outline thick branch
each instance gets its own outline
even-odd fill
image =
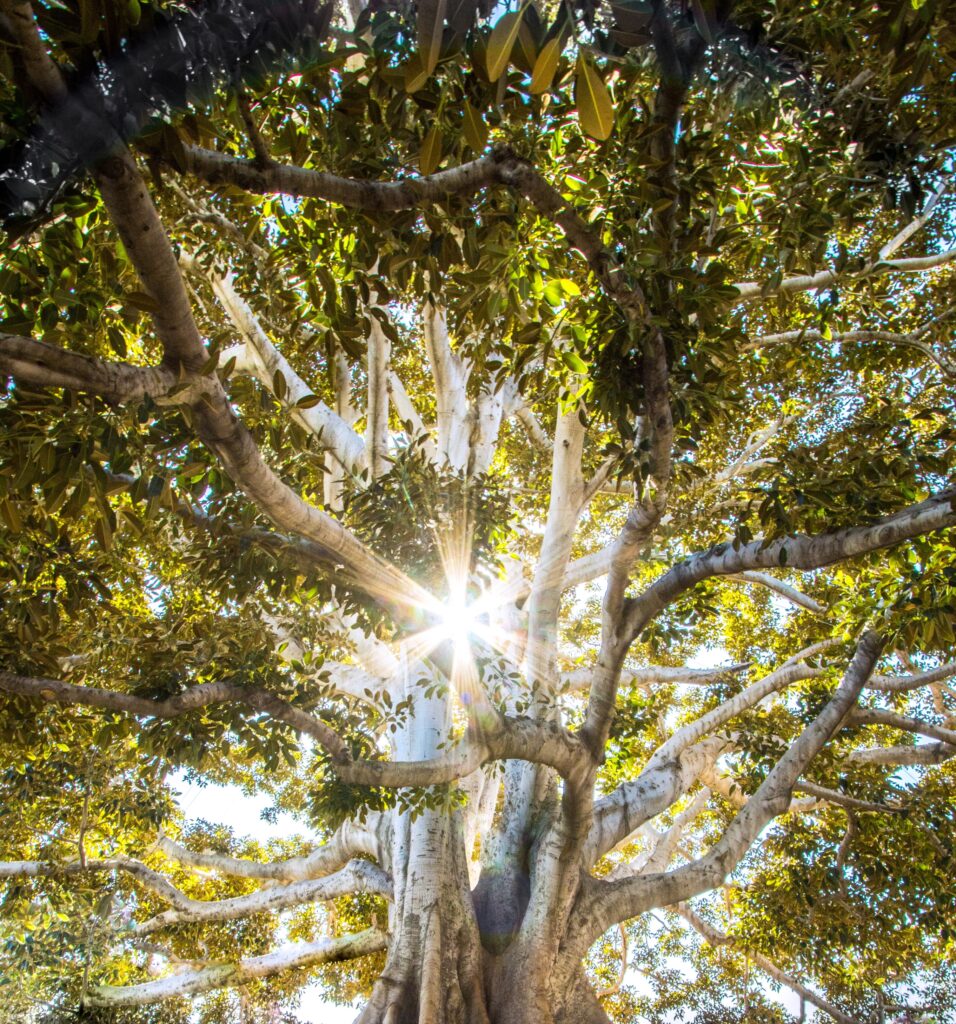
[[[867,526],[859,526],[816,535],[798,535],[769,541],[759,540],[736,547],[726,542],[693,556],[673,567],[630,603],[626,616],[626,633],[631,640],[662,610],[688,589],[707,578],[739,574],[746,570],[765,569],[780,566],[805,570],[814,569],[887,547],[926,533],[956,525],[956,489],[951,488]]]
[[[162,719],[173,718],[212,704],[228,702],[244,705],[267,714],[312,737],[334,756],[347,756],[347,748],[338,735],[322,721],[265,690],[244,687],[224,682],[205,683],[190,688],[182,693],[162,700],[154,700],[117,692],[72,684],[52,679],[26,677],[0,670],[0,692],[56,703],[85,706],[126,713],[139,717]]]
[[[175,374],[163,367],[142,367],[120,362],[113,362],[69,351],[36,339],[0,333],[0,375],[9,375],[22,382],[38,386],[68,388],[98,395],[114,404],[134,403],[148,397],[161,401],[178,382]]]
[[[275,912],[305,903],[329,900],[359,892],[391,896],[392,884],[387,875],[379,868],[365,860],[353,860],[337,872],[322,878],[296,882],[287,885],[273,886],[245,895],[218,901],[187,900],[187,905],[161,913],[134,927],[133,934],[138,937],[144,937],[162,929],[178,925],[234,920],[260,913]]]
[[[271,953],[232,963],[225,963],[196,970],[183,971],[159,980],[125,987],[95,986],[86,997],[86,1005],[93,1007],[113,1007],[147,1005],[173,997],[199,994],[221,988],[238,986],[253,980],[272,976],[288,970],[350,960],[384,950],[387,944],[387,936],[373,928],[363,932],[332,939],[325,939],[310,943],[299,943]]]
[[[521,760],[550,766],[566,778],[576,776],[587,763],[586,754],[578,741],[560,725],[528,718],[502,717],[497,729],[479,737],[469,735],[454,749],[436,757],[419,761],[388,762],[370,761],[336,762],[337,773],[345,781],[352,784],[399,788],[438,785],[464,778],[491,760]]]
[[[882,641],[876,633],[868,632],[862,638],[840,686],[822,712],[804,731],[771,771],[764,782],[735,818],[721,838],[706,855],[669,873],[645,876],[600,886],[592,900],[589,936],[595,937],[617,922],[639,915],[652,907],[680,902],[719,885],[740,861],[762,830],[775,817],[788,809],[793,787],[810,762],[837,731],[856,702],[879,657]]]

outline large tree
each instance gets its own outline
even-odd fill
[[[954,964],[954,538],[953,182],[956,40],[943,0],[810,4],[789,0],[529,1],[506,12],[447,2],[150,5],[110,0],[0,0],[6,238],[0,269],[0,695],[3,1018],[140,1021],[273,1019],[311,978],[337,999],[367,998],[361,1024],[599,1024],[610,1019],[783,1020],[754,971],[841,1022],[885,1019],[896,1004],[954,1019],[943,995]],[[182,777],[266,793],[310,834],[270,844],[185,818],[174,798]]]

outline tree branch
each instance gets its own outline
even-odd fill
[[[275,952],[231,963],[225,963],[200,969],[179,972],[162,979],[124,987],[96,986],[91,989],[85,1001],[87,1006],[99,1008],[147,1005],[170,998],[198,994],[225,987],[235,987],[256,979],[271,977],[284,971],[359,958],[386,949],[388,936],[373,929],[335,939],[324,939],[316,942],[295,944]]]
[[[667,873],[642,876],[615,883],[599,883],[584,918],[590,923],[586,934],[595,938],[619,921],[635,917],[653,907],[680,902],[718,885],[734,868],[769,822],[788,809],[793,787],[808,765],[841,726],[847,714],[855,704],[878,659],[882,646],[881,638],[875,632],[867,632],[861,639],[843,681],[818,717],[809,725],[778,762],[754,795],[750,798],[712,849],[701,858]]]
[[[190,688],[178,695],[161,700],[154,700],[117,692],[66,683],[58,680],[26,677],[0,670],[0,692],[56,703],[85,706],[126,713],[139,717],[162,719],[173,718],[212,704],[225,702],[245,705],[286,723],[298,731],[311,736],[335,757],[347,757],[347,747],[338,735],[318,718],[289,704],[268,691],[222,682],[205,683]]]
[[[285,885],[268,887],[252,893],[224,900],[208,901],[188,899],[185,906],[164,912],[134,926],[133,933],[136,937],[144,937],[162,929],[179,925],[234,920],[258,914],[275,912],[305,903],[324,901],[355,893],[373,893],[389,897],[393,894],[391,881],[384,871],[365,860],[351,860],[340,870],[322,878],[295,882]]]
[[[95,394],[114,404],[134,403],[149,397],[161,403],[179,382],[175,374],[165,367],[143,367],[121,362],[108,361],[67,350],[37,339],[0,333],[0,374],[12,376],[20,382],[43,387],[61,387]]]
[[[271,862],[258,862],[215,853],[191,851],[165,835],[160,838],[157,847],[164,855],[186,866],[206,870],[214,870],[228,876],[285,882],[297,882],[325,877],[342,868],[355,856],[365,854],[381,860],[381,845],[377,836],[367,828],[348,821],[340,826],[328,841],[307,855]]]
[[[815,535],[797,535],[768,541],[760,539],[737,548],[727,542],[695,555],[674,566],[641,594],[630,602],[625,615],[625,629],[629,639],[635,638],[649,621],[684,592],[707,578],[781,566],[804,570],[815,569],[890,546],[926,533],[947,528],[956,524],[956,488],[950,488],[923,501],[884,518],[869,526],[858,526]]]
[[[857,1019],[849,1016],[778,967],[761,953],[748,950],[747,955],[766,973],[776,981],[794,991],[802,998],[830,1016],[840,1024],[859,1024]],[[669,907],[686,920],[711,946],[736,945],[735,940],[721,932],[698,916],[686,903],[681,902]]]

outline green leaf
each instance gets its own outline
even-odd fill
[[[585,374],[588,369],[587,364],[575,352],[565,350],[560,353],[562,361],[569,369],[576,373]]]
[[[535,62],[532,74],[530,89],[531,93],[537,95],[548,91],[551,87],[564,47],[564,40],[562,35],[558,35],[547,41],[544,45]]]
[[[418,0],[418,34],[419,52],[422,65],[427,75],[431,75],[437,65],[441,48],[447,4],[447,0]]]
[[[300,409],[307,409],[312,408],[322,403],[323,400],[318,396],[314,394],[310,394],[304,396],[295,403],[295,408]]]
[[[18,510],[13,502],[7,499],[3,499],[0,503],[0,515],[12,533],[15,534],[22,532],[23,526]]]
[[[607,88],[598,73],[588,62],[584,56],[579,55],[575,80],[575,101],[578,109],[580,124],[586,134],[599,141],[604,141],[610,136],[613,126],[613,106]]]
[[[489,79],[493,82],[500,78],[506,69],[513,49],[519,33],[522,19],[522,11],[506,13],[496,24],[493,29],[487,45],[486,65]]]
[[[409,60],[405,66],[404,72],[405,88],[408,93],[414,93],[420,90],[427,82],[430,77],[431,73],[426,67],[422,55],[416,51]]]
[[[463,120],[463,131],[465,142],[477,155],[483,152],[487,143],[489,131],[480,113],[472,105],[466,98],[464,105]]]
[[[434,172],[440,163],[442,152],[442,136],[440,127],[436,124],[428,131],[423,142],[419,157],[419,167],[422,175],[428,175]]]
[[[276,370],[273,377],[273,385],[272,390],[277,400],[281,402],[285,397],[287,393],[287,383],[284,376],[280,370]]]

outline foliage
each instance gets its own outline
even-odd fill
[[[208,367],[279,480],[433,595],[450,599],[449,550],[459,545],[471,598],[500,585],[519,560],[532,576],[547,524],[553,463],[522,427],[517,401],[550,439],[569,410],[586,425],[585,478],[611,466],[573,533],[573,557],[596,553],[620,534],[632,502],[653,498],[664,463],[649,415],[649,335],[663,338],[674,432],[667,505],[628,580],[632,600],[694,552],[868,525],[952,486],[954,461],[953,263],[910,274],[891,262],[952,251],[956,30],[945,0],[830,5],[786,0],[484,4],[372,2],[353,18],[330,4],[281,4],[284,16],[262,20],[254,4],[35,0],[43,40],[71,82],[71,103],[45,108],[7,24],[0,20],[0,182],[6,233],[0,264],[0,340],[31,338],[87,357],[170,368],[155,325],[162,310],[113,225],[95,170],[117,141],[129,142],[184,266]],[[397,697],[380,678],[359,695],[336,691],[334,669],[359,662],[357,632],[392,647],[435,624],[394,614],[400,594],[376,592],[338,562],[318,559],[247,492],[206,442],[186,374],[166,393],[119,402],[81,388],[33,384],[0,352],[0,670],[162,701],[215,681],[279,699],[336,730],[352,756],[378,760],[440,688],[432,676]],[[734,872],[730,886],[697,904],[729,941],[712,949],[668,911],[627,923],[633,974],[603,1002],[613,1020],[779,1023],[790,1018],[752,977],[759,954],[863,1020],[885,1003],[932,1006],[939,1022],[956,1020],[943,996],[956,964],[954,762],[903,767],[852,759],[853,750],[914,743],[905,727],[850,721],[803,778],[871,806],[828,804],[777,819]],[[195,850],[265,861],[305,854],[343,822],[389,810],[452,814],[468,802],[456,785],[393,790],[342,781],[337,760],[268,715],[228,701],[151,719],[3,693],[0,705],[0,859],[64,863],[135,855],[196,900],[231,899],[257,890],[249,879],[192,873],[156,848],[159,829]],[[631,645],[596,788],[605,795],[639,774],[662,741],[813,644],[834,641],[807,658],[820,672],[734,717],[720,769],[734,784],[713,796],[673,856],[702,856],[830,698],[864,629],[879,628],[886,644],[878,671],[898,678],[956,658],[956,571],[951,530],[800,573],[783,558],[770,570],[817,606],[811,613],[738,576],[712,578],[664,606]],[[167,904],[117,869],[93,877],[11,878],[0,902],[0,1016],[45,1024],[75,1011],[91,985],[145,982],[152,957],[126,933]],[[412,181],[486,157],[533,167],[600,246],[593,258],[520,189],[493,185],[391,210],[201,178],[191,162],[196,148],[239,159],[250,174],[285,164],[365,182]],[[385,925],[385,900],[367,893],[164,933],[165,952],[184,960],[233,961],[266,953],[281,937],[304,942]],[[302,986],[314,982],[340,1003],[367,995],[385,960],[379,953],[189,1002],[76,1018],[124,1023],[292,1019]],[[487,467],[439,465],[430,448],[443,421],[420,317],[435,303],[446,312],[454,357],[473,367],[460,402],[512,395]],[[386,471],[339,464],[307,413],[332,408],[361,436],[375,328],[422,423],[391,410]],[[174,796],[182,777],[266,793],[303,831],[273,845],[186,818]],[[592,665],[600,642],[602,590],[587,584],[564,597],[553,667],[564,675]],[[248,373],[232,347],[242,339],[214,284],[224,274],[309,393],[293,402],[285,371]],[[905,692],[865,691],[861,707],[913,717],[952,737],[956,693],[944,683]],[[598,877],[643,852],[692,802],[695,789],[597,866]],[[508,706],[501,658],[481,653],[476,675],[501,710],[533,711],[539,679]],[[704,684],[627,682],[643,668],[735,662]],[[676,51],[696,60],[675,124],[662,113]],[[611,985],[621,947],[613,929],[589,953],[590,978]],[[586,693],[570,690],[553,704],[569,727],[584,721]],[[644,319],[630,317],[607,283],[643,297]],[[923,212],[924,223],[884,257],[880,248]],[[794,279],[827,271],[820,288],[791,286]],[[680,44],[660,38],[664,10]]]

